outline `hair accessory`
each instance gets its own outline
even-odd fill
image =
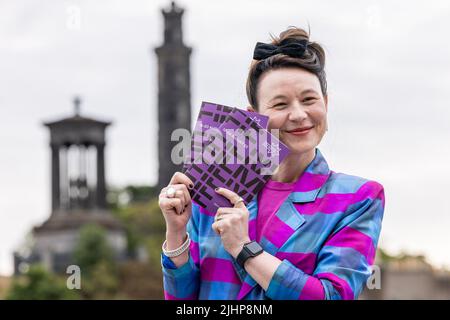
[[[297,58],[301,58],[304,54],[307,48],[308,44],[308,40],[304,39],[300,40],[294,39],[288,39],[282,42],[279,46],[260,42],[257,42],[254,51],[253,59],[258,60],[262,60],[274,55],[281,53],[289,56]]]

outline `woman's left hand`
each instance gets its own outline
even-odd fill
[[[248,227],[249,213],[244,203],[241,199],[241,197],[232,191],[224,188],[217,188],[216,192],[229,200],[232,204],[236,204],[232,208],[224,207],[219,208],[215,217],[215,221],[212,225],[212,229],[221,236],[222,242],[225,249],[229,254],[236,258],[242,249],[244,244],[251,241],[248,234]]]

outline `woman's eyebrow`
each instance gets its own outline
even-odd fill
[[[279,94],[269,100],[269,102],[271,102],[277,99],[284,98],[286,98],[286,96],[281,94]]]
[[[300,92],[302,93],[300,94],[304,95],[310,93],[318,94],[318,92],[316,90],[312,89],[307,89]]]

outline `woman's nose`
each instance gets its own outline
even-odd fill
[[[308,117],[306,116],[308,116],[303,107],[300,103],[295,103],[291,108],[289,115],[289,120],[291,121],[300,122],[305,119]]]

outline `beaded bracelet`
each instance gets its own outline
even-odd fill
[[[162,250],[165,256],[166,255],[168,257],[176,257],[180,255],[186,251],[189,248],[191,239],[190,240],[189,233],[185,233],[187,234],[187,238],[185,242],[178,248],[173,250],[166,250],[167,240],[165,240],[162,246]]]

